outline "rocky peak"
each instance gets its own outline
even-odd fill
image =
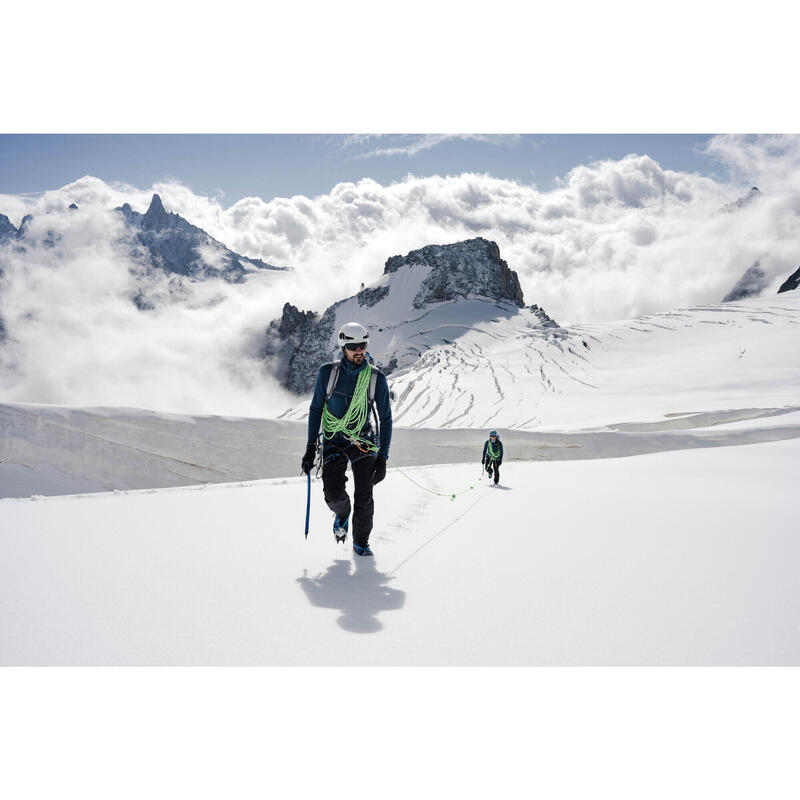
[[[720,209],[721,212],[726,213],[734,212],[743,208],[750,204],[759,197],[760,197],[761,193],[757,187],[753,186],[746,195],[744,195],[733,202],[727,204]]]
[[[33,214],[26,214],[22,219],[17,233],[17,237],[20,238],[24,237],[25,234],[30,225],[33,220]]]
[[[518,277],[501,258],[498,245],[481,237],[449,245],[429,245],[402,256],[393,256],[386,261],[383,275],[370,286],[362,286],[357,294],[334,303],[320,315],[300,311],[288,303],[284,305],[281,319],[272,321],[267,329],[262,355],[267,365],[286,387],[298,394],[308,391],[313,387],[319,365],[337,355],[336,332],[345,321],[357,320],[371,329],[370,352],[376,363],[387,375],[413,364],[431,347],[448,346],[463,333],[483,324],[519,317],[531,328],[557,327],[555,322],[538,306],[525,307]]]
[[[795,290],[800,286],[800,267],[793,274],[788,277],[786,281],[782,284],[778,290],[778,293]]]
[[[423,282],[413,304],[416,309],[432,303],[476,296],[509,301],[520,307],[524,306],[523,294],[516,272],[512,271],[501,257],[498,245],[481,237],[446,245],[430,245],[410,252],[405,256],[392,256],[386,262],[383,274],[391,274],[405,267],[425,266],[430,268],[430,273]]]
[[[761,259],[759,258],[748,268],[739,280],[730,291],[723,299],[722,302],[729,302],[736,301],[750,297],[754,297],[761,293],[767,284],[767,278],[765,273],[760,264]]]
[[[121,213],[128,228],[127,236],[133,241],[132,255],[138,260],[143,259],[150,268],[162,269],[166,272],[184,276],[192,280],[205,280],[211,278],[221,278],[229,282],[241,282],[248,272],[259,270],[278,270],[283,268],[271,266],[260,260],[242,256],[232,251],[202,229],[194,225],[176,213],[167,212],[159,195],[154,193],[147,211],[143,214],[136,211],[127,203],[116,209]]]
[[[317,321],[318,315],[312,311],[304,312],[287,302],[283,306],[281,319],[278,324],[277,331],[280,336],[286,338],[294,337],[301,334]]]
[[[169,226],[171,215],[167,213],[161,200],[158,194],[154,194],[149,207],[142,219],[142,230],[160,231]]]
[[[68,207],[69,210],[71,211],[78,210],[79,208],[77,204],[73,202]]]
[[[290,385],[292,374],[292,357],[299,346],[312,334],[319,319],[318,315],[312,311],[304,312],[288,302],[283,305],[281,318],[270,323],[265,332],[264,342],[259,355],[262,360],[271,362],[271,370],[283,385]]]
[[[12,224],[7,216],[3,214],[0,214],[0,242],[16,237],[17,233],[16,227]]]

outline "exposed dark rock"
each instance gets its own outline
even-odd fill
[[[384,274],[390,274],[405,266],[428,266],[432,270],[423,283],[413,303],[416,309],[433,302],[442,302],[470,296],[480,296],[498,300],[508,300],[520,307],[524,306],[523,295],[516,272],[510,270],[506,262],[501,259],[498,245],[481,237],[447,245],[430,245],[411,252],[404,256],[393,256],[386,261]]]
[[[319,317],[314,311],[304,312],[287,302],[283,306],[281,318],[270,323],[265,332],[264,344],[259,354],[260,358],[271,362],[272,371],[284,386],[290,385],[290,371],[292,357],[295,352],[302,344],[304,340],[313,330]]]
[[[760,266],[760,258],[749,267],[727,295],[723,298],[722,302],[731,302],[759,295],[767,285],[767,281],[766,274]]]
[[[34,218],[32,214],[27,214],[22,219],[16,235],[17,240],[21,240],[26,238],[30,238],[30,229]],[[62,236],[49,229],[45,234],[41,241],[44,246],[48,248],[54,247],[57,242],[61,240]],[[22,247],[21,252],[26,251]]]
[[[73,202],[68,207],[68,209],[72,211],[77,210],[79,209],[78,205]]]
[[[23,238],[26,234],[31,223],[33,219],[33,215],[27,214],[22,218],[17,234],[17,238]]]
[[[6,215],[0,213],[0,243],[2,243],[16,237],[18,232],[16,227],[12,224]]]
[[[389,291],[389,287],[387,286],[365,289],[362,283],[361,291],[357,295],[358,302],[360,306],[371,307],[388,295]]]
[[[778,293],[781,293],[797,289],[800,284],[800,268],[799,268],[778,288]]]
[[[322,363],[331,358],[336,348],[335,335],[336,309],[345,301],[340,301],[327,309],[317,323],[311,325],[304,336],[299,339],[287,363],[288,371],[285,385],[293,391],[300,393],[308,391],[314,386],[317,372]]]
[[[132,301],[137,308],[141,311],[150,311],[155,309],[155,305],[149,301],[142,290],[140,290],[133,296]]]
[[[259,259],[248,258],[234,252],[200,228],[193,225],[176,213],[167,212],[158,194],[154,194],[145,215],[138,213],[127,203],[117,209],[124,218],[133,242],[131,253],[134,258],[145,261],[149,266],[196,280],[220,278],[233,283],[242,282],[246,274],[254,269],[281,270],[286,268],[272,266]]]
[[[723,206],[720,210],[721,213],[731,213],[739,210],[751,204],[755,200],[761,196],[761,191],[753,185],[747,194],[730,203]]]
[[[542,327],[550,328],[555,327],[559,327],[558,323],[549,316],[542,308],[535,304],[528,307],[530,308],[541,322]]]
[[[517,315],[525,305],[517,276],[501,258],[497,244],[480,238],[449,245],[431,245],[411,252],[406,256],[393,256],[386,261],[383,278],[373,287],[364,287],[354,296],[336,302],[319,317],[308,312],[304,315],[292,306],[286,304],[281,320],[272,322],[268,328],[262,357],[273,357],[273,370],[287,388],[298,393],[307,392],[313,387],[319,366],[337,355],[336,326],[347,319],[359,319],[359,309],[367,310],[373,334],[371,352],[378,366],[387,375],[416,361],[423,353],[414,322],[443,303],[477,299],[485,303],[487,320],[495,319],[499,310],[507,315]],[[416,279],[419,291],[409,304],[403,288],[395,298],[392,294],[396,273],[416,270],[427,270]],[[530,326],[552,328],[558,326],[542,309],[535,305],[530,307]],[[442,343],[452,342],[445,335],[452,335],[452,328],[440,339]],[[286,343],[295,341],[291,353],[285,349]],[[404,277],[398,282],[406,288],[409,281]]]

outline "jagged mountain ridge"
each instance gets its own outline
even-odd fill
[[[192,224],[177,213],[167,212],[159,195],[153,194],[149,207],[144,214],[137,212],[127,203],[115,209],[123,218],[126,229],[123,244],[127,246],[132,257],[150,269],[158,269],[194,280],[221,278],[229,282],[241,282],[246,274],[261,270],[284,271],[289,268],[269,264],[259,259],[243,256],[231,250],[202,229]],[[0,244],[16,241],[21,247],[30,230],[34,215],[26,214],[17,229],[5,214],[0,214]],[[46,246],[53,247],[61,237],[48,230],[41,242]],[[73,203],[67,208],[72,212],[77,211],[79,206]]]
[[[143,215],[127,204],[113,210],[120,214],[124,225],[122,236],[112,232],[115,253],[129,256],[133,263],[125,262],[133,282],[130,301],[141,311],[152,310],[164,302],[180,302],[191,295],[187,283],[218,279],[231,283],[242,283],[247,275],[263,271],[286,271],[290,268],[271,265],[259,259],[243,256],[231,250],[202,229],[190,223],[179,214],[167,212],[159,195],[153,194],[149,207]],[[0,213],[0,278],[3,274],[4,256],[12,255],[25,258],[30,249],[42,246],[48,249],[56,248],[62,242],[65,220],[58,220],[50,229],[49,212],[35,219],[43,225],[34,225],[34,215],[26,214],[17,228],[6,215]],[[0,317],[0,344],[8,337],[6,325]],[[79,211],[78,204],[72,203],[65,208],[71,215]]]
[[[620,322],[556,327],[533,324],[525,309],[475,321],[456,339],[434,341],[411,365],[398,367],[389,377],[394,421],[400,427],[562,430],[574,425],[635,431],[644,438],[660,430],[682,430],[686,425],[683,417],[704,415],[713,420],[734,422],[746,413],[784,413],[781,408],[797,409],[797,372],[793,344],[800,319],[800,292],[773,298],[749,298],[740,302],[680,309]],[[280,415],[283,420],[303,420],[308,413],[307,399]],[[465,314],[471,300],[440,305],[437,314]],[[545,454],[543,458],[563,458],[562,453]]]
[[[379,367],[388,374],[414,363],[432,347],[452,342],[477,325],[485,324],[498,317],[524,317],[524,324],[536,328],[556,327],[556,323],[538,306],[525,307],[522,291],[517,276],[501,258],[497,244],[479,237],[447,245],[430,245],[401,256],[392,256],[386,261],[382,277],[355,295],[332,304],[321,316],[313,312],[303,312],[287,302],[280,320],[273,321],[267,329],[261,357],[271,358],[275,373],[289,389],[299,393],[308,392],[313,386],[319,366],[337,353],[336,332],[344,322],[358,320],[371,330],[370,352]]]
[[[283,270],[287,268],[270,265],[259,259],[254,259],[235,253],[202,229],[193,225],[175,212],[167,212],[158,194],[154,194],[149,207],[144,214],[134,211],[128,202],[116,209],[123,217],[134,242],[134,256],[148,262],[149,266],[196,280],[202,280],[219,277],[229,282],[240,283],[246,274],[258,270]]]

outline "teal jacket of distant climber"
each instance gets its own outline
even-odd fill
[[[503,445],[498,435],[493,446],[490,439],[486,441],[483,448],[482,463],[486,464],[493,461],[498,466],[502,464],[503,456]]]
[[[392,436],[392,418],[389,391],[385,375],[366,359],[360,366],[355,366],[343,356],[340,362],[340,370],[338,380],[328,401],[328,411],[339,419],[345,415],[350,405],[360,373],[369,365],[377,374],[374,402],[379,424],[378,454],[387,460]],[[309,411],[307,445],[313,445],[316,441],[320,429],[327,388],[333,363],[326,363],[319,370]],[[358,435],[362,438],[374,443],[378,438],[378,432],[374,430],[374,418],[370,408],[365,424]],[[333,448],[343,450],[349,443],[342,433],[337,433],[330,439],[325,441],[325,450]]]

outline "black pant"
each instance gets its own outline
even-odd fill
[[[353,445],[341,450],[325,450],[322,473],[324,498],[329,508],[340,517],[346,517],[351,512],[351,503],[345,487],[347,480],[346,472],[348,461],[350,461],[354,479],[354,509],[352,523],[353,543],[360,546],[366,546],[372,529],[374,508],[372,477],[373,477],[376,457],[374,453],[364,454]]]
[[[499,481],[499,470],[500,462],[493,461],[489,461],[487,464],[487,472],[490,468],[494,473],[494,482],[496,485]]]

